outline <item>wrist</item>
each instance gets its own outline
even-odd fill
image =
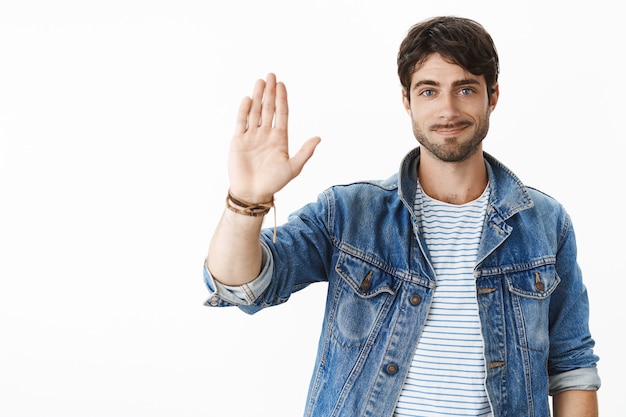
[[[249,216],[256,217],[264,216],[266,214],[274,207],[274,201],[273,197],[270,198],[261,202],[248,202],[233,196],[229,190],[226,199],[226,204],[227,208],[236,213]]]
[[[273,195],[270,199],[257,203],[252,203],[233,197],[229,189],[226,199],[226,206],[228,210],[238,214],[253,217],[263,217],[274,207],[274,230],[273,241],[275,244],[277,235],[276,224],[276,213]]]
[[[253,191],[245,188],[241,189],[234,187],[229,187],[228,194],[236,200],[243,202],[249,202],[250,205],[254,204],[270,202],[274,199],[274,194],[250,192]]]

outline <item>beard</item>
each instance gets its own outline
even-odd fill
[[[414,135],[418,142],[427,150],[438,159],[444,162],[461,162],[466,160],[477,152],[489,129],[489,120],[490,112],[488,108],[484,116],[478,120],[474,134],[467,142],[459,143],[457,137],[452,137],[446,138],[444,144],[437,144],[430,141],[427,134],[422,131],[414,119],[411,112],[412,127]],[[469,121],[461,121],[461,122],[446,124],[439,124],[430,126],[428,130],[433,131],[440,128],[445,128],[450,129],[475,125]]]

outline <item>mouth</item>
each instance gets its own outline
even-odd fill
[[[472,122],[461,122],[453,124],[439,125],[435,125],[431,126],[430,130],[442,136],[455,136],[462,132],[466,128],[472,125]]]

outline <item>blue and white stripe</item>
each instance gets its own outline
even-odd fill
[[[447,204],[428,197],[418,188],[415,203],[415,208],[436,274],[437,284],[430,309],[411,366],[395,411],[395,416],[492,416],[485,388],[485,366],[482,337],[477,305],[475,280],[473,275],[488,199],[488,188],[478,200],[461,205]]]

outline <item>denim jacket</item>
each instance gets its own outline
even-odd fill
[[[272,243],[273,230],[262,231],[263,267],[259,278],[241,287],[228,287],[214,281],[205,266],[204,277],[211,294],[206,306],[237,305],[250,315],[262,308],[286,302],[291,294],[315,282],[329,282],[325,315],[304,416],[325,417],[392,416],[419,339],[437,282],[424,237],[420,234],[413,208],[420,151],[418,146],[405,157],[399,173],[384,181],[356,183],[332,187],[322,193],[318,199],[290,216],[287,223],[278,228],[276,243]],[[558,202],[537,190],[524,186],[516,176],[486,152],[484,156],[489,178],[490,196],[475,269],[478,307],[484,341],[487,392],[494,417],[549,416],[548,395],[571,389],[596,390],[600,385],[592,339],[588,326],[588,297],[576,259],[577,253],[574,233],[569,216]]]

